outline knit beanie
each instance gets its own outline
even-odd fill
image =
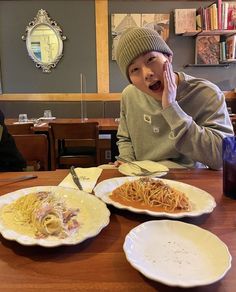
[[[130,80],[128,73],[128,67],[134,59],[144,53],[151,51],[157,51],[169,55],[173,55],[172,51],[160,35],[154,30],[149,28],[139,27],[131,27],[126,30],[121,36],[118,43],[116,50],[116,60],[122,73]]]

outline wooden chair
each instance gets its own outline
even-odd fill
[[[9,133],[13,135],[32,134],[34,133],[33,127],[35,125],[32,123],[26,123],[24,124],[8,124],[6,125]]]
[[[52,147],[51,153],[52,161],[51,160],[52,169],[61,168],[68,168],[72,165],[82,167],[88,167],[97,166],[99,163],[99,158],[100,156],[98,143],[99,137],[98,122],[76,123],[61,123],[53,122],[49,124],[50,130],[50,135],[51,139],[50,143]]]
[[[15,141],[17,147],[20,152],[25,159],[27,163],[27,169],[25,170],[48,170],[48,148],[49,150],[48,144],[48,140],[47,135],[43,134],[28,134],[24,135],[12,135]]]

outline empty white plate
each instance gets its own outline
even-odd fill
[[[148,221],[132,229],[127,235],[123,246],[126,257],[130,264],[148,278],[165,284],[170,286],[191,287],[211,284],[221,279],[231,267],[231,256],[226,245],[214,234],[206,230],[195,225],[171,220],[162,220],[158,221]]]

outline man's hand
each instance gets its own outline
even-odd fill
[[[163,67],[163,71],[164,87],[162,98],[162,105],[163,109],[164,109],[170,105],[170,104],[176,100],[176,95],[177,87],[176,83],[175,74],[173,71],[172,65],[168,60],[164,63]]]

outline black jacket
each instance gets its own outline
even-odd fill
[[[10,133],[9,134],[6,126],[4,122],[4,116],[1,110],[0,111],[0,170],[1,172],[6,171],[22,171],[26,166],[26,162],[17,148],[14,140]],[[2,131],[2,136],[1,134]]]

